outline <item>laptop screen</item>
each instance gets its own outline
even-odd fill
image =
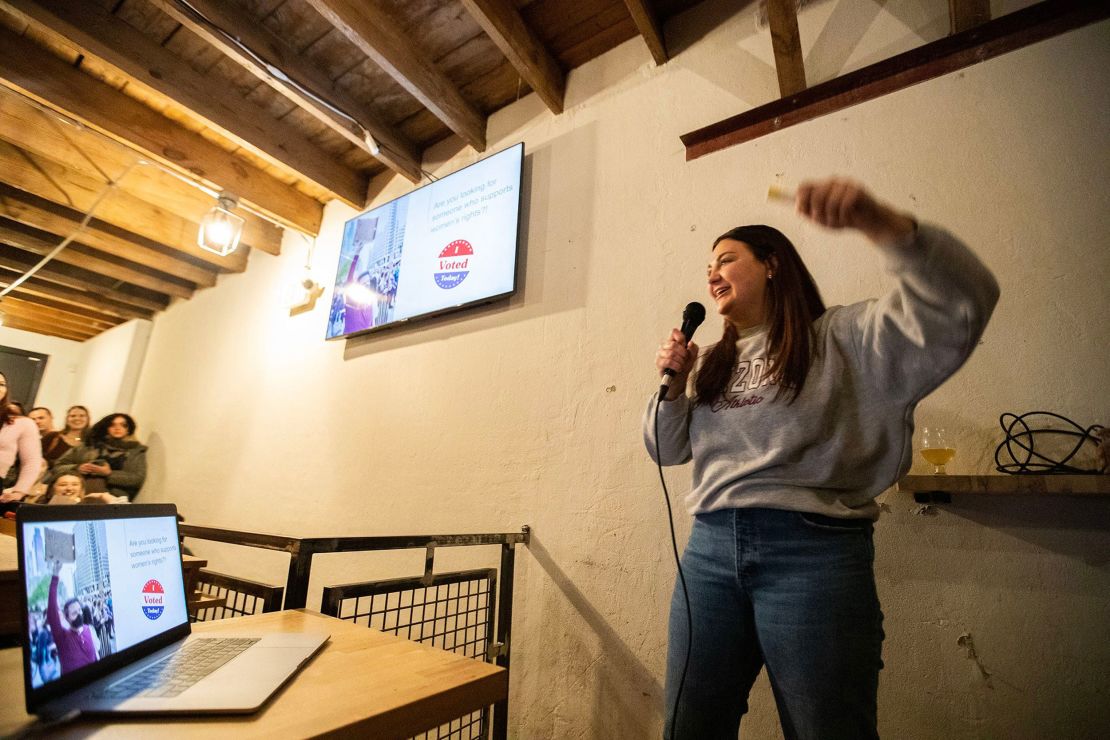
[[[26,592],[30,685],[35,690],[188,622],[175,515],[131,517],[136,511],[119,511],[121,519],[104,510],[130,507],[99,507],[93,519],[84,511],[74,511],[70,518],[59,518],[56,508],[48,521],[35,521],[39,516],[21,517],[22,565]]]

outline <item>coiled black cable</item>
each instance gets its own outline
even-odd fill
[[[996,470],[1011,474],[1092,474],[1101,472],[1096,469],[1080,468],[1069,464],[1087,442],[1100,443],[1097,432],[1104,427],[1097,424],[1084,428],[1070,419],[1054,412],[1034,411],[1019,415],[1008,412],[1002,414],[998,420],[1006,436],[995,450]],[[1078,439],[1071,451],[1060,459],[1055,459],[1035,449],[1035,439],[1036,435],[1074,437]],[[1037,427],[1030,424],[1028,418],[1042,416],[1064,422],[1065,428],[1046,426]],[[1009,456],[1011,462],[1002,462],[1003,449]]]

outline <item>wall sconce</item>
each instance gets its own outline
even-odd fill
[[[237,196],[226,192],[219,195],[215,206],[202,218],[198,232],[197,241],[199,247],[225,257],[236,249],[240,240],[245,220],[232,212],[238,204]]]
[[[315,238],[310,238],[303,234],[299,234],[308,243],[308,249],[302,275],[292,288],[288,299],[290,316],[295,316],[313,310],[317,301],[324,292],[324,288],[313,278],[312,265],[315,246]]]

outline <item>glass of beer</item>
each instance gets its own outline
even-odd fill
[[[922,446],[921,453],[924,459],[934,467],[933,475],[946,475],[945,465],[955,456],[955,450],[948,441],[945,429],[941,427],[924,427],[922,434]]]

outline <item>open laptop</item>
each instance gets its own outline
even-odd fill
[[[22,602],[24,679],[27,713],[59,718],[74,713],[249,713],[255,711],[327,641],[329,635],[250,632],[206,636],[190,635],[175,506],[171,505],[37,506],[21,506],[16,518]]]

